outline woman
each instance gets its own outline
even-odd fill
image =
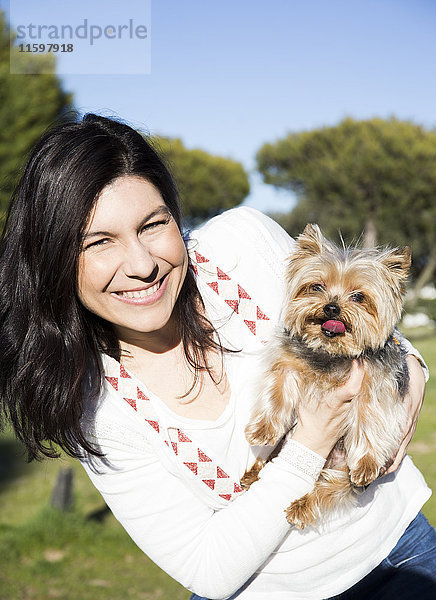
[[[262,347],[279,318],[283,292],[283,264],[292,249],[292,241],[273,221],[248,208],[234,209],[212,220],[183,243],[176,189],[168,171],[150,144],[125,124],[88,114],[82,122],[59,125],[47,133],[33,150],[16,191],[2,242],[0,279],[1,299],[0,326],[2,338],[0,388],[4,408],[31,457],[57,455],[53,442],[81,460],[90,477],[131,537],[155,562],[194,593],[207,598],[327,598],[340,593],[364,579],[362,597],[377,597],[366,576],[376,578],[377,592],[385,589],[384,579],[402,579],[375,568],[393,550],[400,563],[412,557],[420,598],[429,598],[436,585],[429,578],[434,565],[435,533],[422,516],[415,517],[430,492],[409,457],[400,464],[414,428],[413,424],[391,470],[359,496],[356,509],[325,521],[320,528],[297,531],[286,523],[284,508],[310,490],[336,441],[350,402],[359,389],[363,371],[356,363],[348,382],[311,412],[306,409],[280,453],[261,472],[260,480],[243,494],[237,481],[261,450],[249,447],[243,434],[253,400]],[[423,396],[424,373],[410,347],[411,390],[407,399],[412,423]]]

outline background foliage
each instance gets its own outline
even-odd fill
[[[156,146],[165,156],[177,182],[181,198],[183,212],[190,225],[195,225],[239,204],[245,199],[250,190],[248,178],[241,163],[230,159],[212,155],[200,149],[186,149],[181,140],[176,138],[158,137],[155,141]]]
[[[412,245],[415,276],[427,266],[425,280],[419,282],[422,286],[433,277],[436,261],[436,131],[427,131],[415,124],[393,118],[386,120],[376,118],[358,122],[348,117],[337,126],[293,133],[273,143],[266,143],[257,153],[257,166],[265,182],[296,192],[297,204],[289,215],[276,217],[293,236],[301,232],[307,222],[317,222],[328,237],[338,239],[338,228],[348,243],[363,236],[363,245],[370,246],[381,244]]]
[[[3,14],[0,10],[0,212],[4,213],[7,207],[21,167],[29,151],[49,125],[60,118],[71,109],[72,95],[63,91],[60,81],[55,74],[55,61],[52,55],[31,55],[27,53],[18,56],[20,69],[23,74],[10,75],[10,39],[9,30]],[[46,71],[51,69],[53,73],[41,75],[41,70]]]
[[[77,116],[72,111],[73,96],[64,92],[60,80],[55,74],[56,64],[53,54],[43,54],[15,53],[15,62],[22,74],[10,75],[10,32],[3,13],[0,10],[0,214],[5,212],[23,164],[29,151],[41,135],[54,121]],[[181,140],[161,137],[151,140],[165,156],[177,180],[187,224],[192,226],[242,202],[248,194],[250,189],[247,175],[241,163],[196,149],[190,150],[185,148]],[[50,75],[40,73],[50,71]]]

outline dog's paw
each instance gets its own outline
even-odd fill
[[[242,478],[240,482],[242,487],[247,490],[252,484],[259,479],[259,473],[265,464],[265,461],[258,458],[250,470],[246,471]]]
[[[307,526],[313,524],[316,520],[316,516],[311,506],[311,503],[307,495],[293,502],[285,511],[288,523],[295,525],[299,529],[303,529]]]
[[[243,489],[248,490],[252,484],[253,483],[259,479],[258,474],[254,474],[249,471],[243,475],[243,476],[240,481],[241,486]]]
[[[380,469],[378,464],[375,459],[369,456],[365,456],[359,460],[356,467],[350,470],[350,480],[354,485],[359,487],[364,486],[369,484],[377,478],[379,474]]]

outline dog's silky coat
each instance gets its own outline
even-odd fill
[[[362,360],[364,367],[364,378],[359,394],[352,400],[348,418],[337,447],[342,450],[343,459],[337,464],[337,453],[332,452],[312,491],[290,505],[286,512],[288,521],[301,529],[313,523],[324,513],[353,499],[355,489],[373,482],[398,450],[405,427],[407,415],[402,401],[408,385],[408,374],[404,350],[394,333],[395,326],[401,314],[405,280],[410,262],[410,248],[379,250],[375,249],[339,248],[324,238],[317,225],[308,225],[297,239],[295,252],[290,256],[287,268],[287,289],[283,317],[284,328],[269,345],[266,351],[265,370],[256,407],[246,430],[247,439],[253,445],[275,445],[296,422],[299,403],[321,403],[326,394],[346,382],[354,359]],[[264,463],[259,459],[242,480],[246,487],[253,482]]]

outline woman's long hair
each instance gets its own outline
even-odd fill
[[[0,413],[10,420],[18,437],[26,445],[29,459],[59,456],[55,443],[72,456],[81,456],[84,451],[99,454],[84,436],[80,423],[84,407],[84,396],[98,394],[103,380],[100,353],[105,352],[120,360],[119,342],[111,325],[86,309],[77,298],[78,262],[83,233],[92,208],[103,188],[119,177],[129,175],[144,178],[158,189],[180,229],[181,219],[177,190],[169,171],[151,144],[129,126],[104,117],[88,114],[81,121],[57,125],[44,135],[32,151],[12,199],[0,248]],[[206,358],[209,350],[224,350],[215,339],[213,325],[203,316],[202,303],[192,272],[189,268],[176,305],[180,330],[186,358],[198,377],[199,370],[206,369],[212,377]]]

